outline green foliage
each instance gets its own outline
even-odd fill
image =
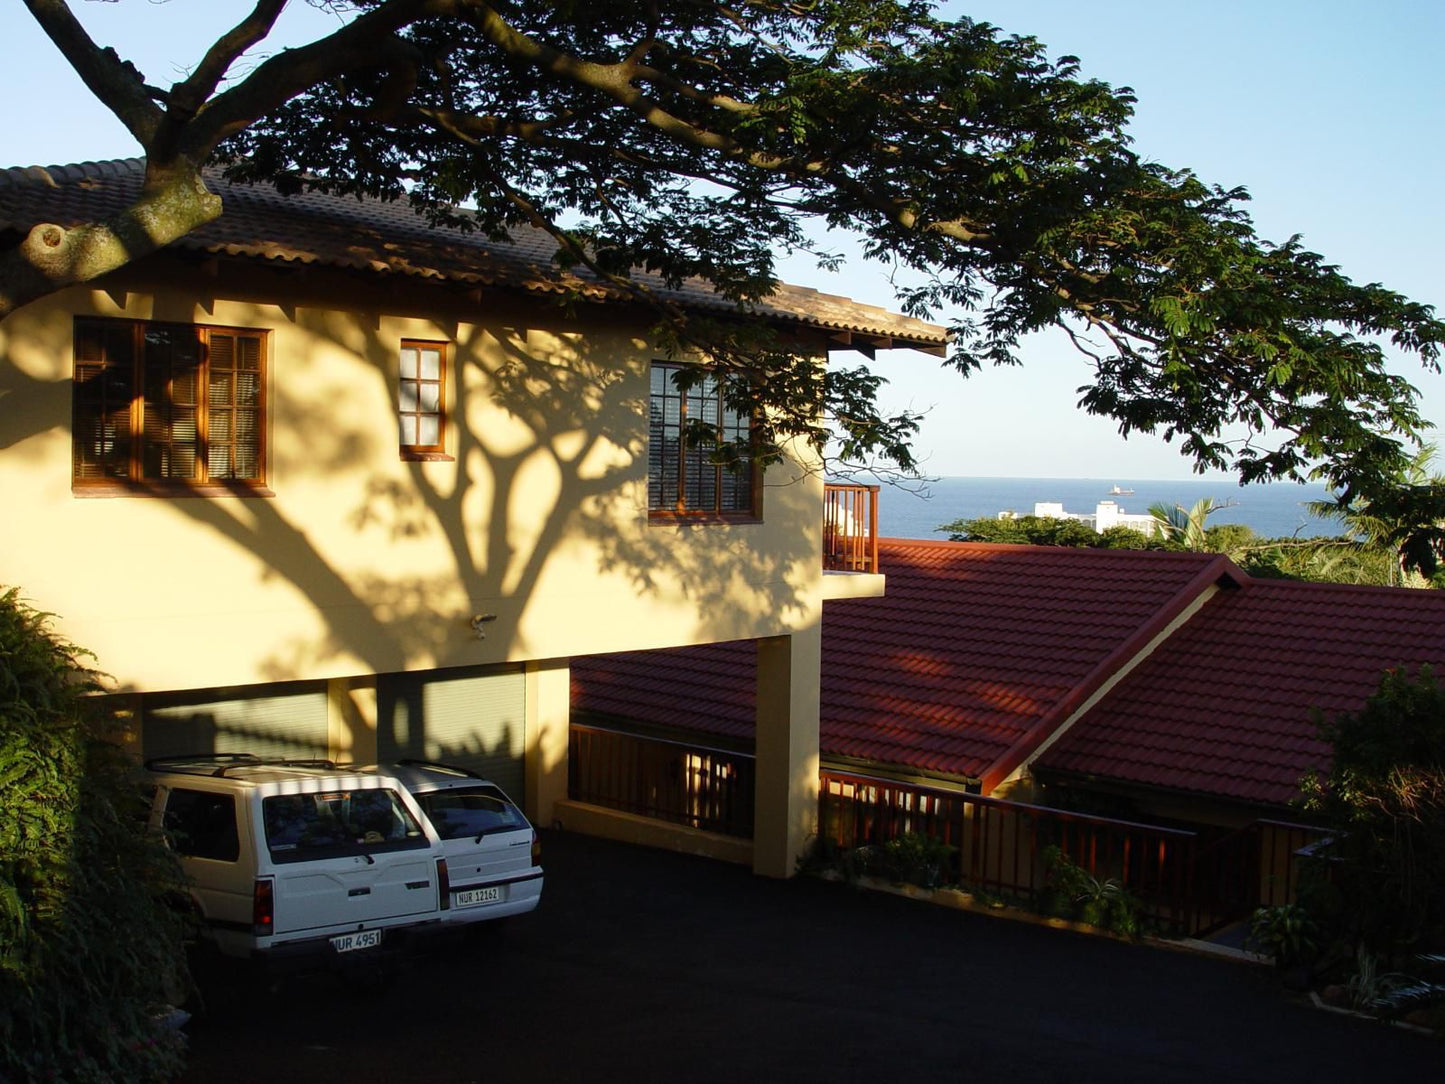
[[[1412,559],[1411,519],[1393,501],[1373,502],[1368,495],[1339,496],[1334,500],[1310,502],[1311,513],[1341,523],[1346,529],[1345,539],[1359,554],[1368,556],[1374,582],[1388,586],[1425,587],[1426,579],[1419,567],[1423,563]],[[1396,474],[1397,489],[1425,493],[1445,493],[1445,476],[1433,471],[1437,453],[1436,444],[1426,442]]]
[[[1298,904],[1285,904],[1277,906],[1258,908],[1251,917],[1247,946],[1253,950],[1273,957],[1278,967],[1288,967],[1302,963],[1310,963],[1318,956],[1320,949],[1318,925],[1305,908]]]
[[[1246,524],[1205,525],[1206,516],[1220,507],[1202,502],[1187,510],[1172,505],[1156,505],[1150,509],[1166,526],[1163,533],[1149,536],[1129,527],[1117,526],[1098,533],[1079,521],[1048,517],[1022,516],[1002,519],[985,517],[955,520],[938,527],[954,541],[1151,550],[1192,549],[1226,555],[1250,575],[1262,578],[1384,586],[1445,586],[1445,568],[1436,574],[1439,582],[1426,582],[1420,574],[1403,571],[1399,551],[1368,539],[1347,537],[1259,538]]]
[[[1056,845],[1044,849],[1043,856],[1048,877],[1048,885],[1043,902],[1046,910],[1058,916],[1086,923],[1129,937],[1137,936],[1142,926],[1140,902],[1115,878],[1100,878],[1076,864]]]
[[[950,882],[953,857],[958,849],[932,837],[916,833],[907,833],[879,845],[872,845],[856,848],[852,855],[856,872],[887,879],[894,882],[914,884],[927,888],[934,888]]]
[[[1445,694],[1430,667],[1422,667],[1414,677],[1400,671],[1386,671],[1378,689],[1358,713],[1343,713],[1332,720],[1317,719],[1321,735],[1333,748],[1333,761],[1327,778],[1309,775],[1302,781],[1303,807],[1339,829],[1320,850],[1328,868],[1327,891],[1333,895],[1339,935],[1376,953],[1393,956],[1410,947],[1445,948],[1445,842]]]
[[[1386,1016],[1396,1017],[1417,1008],[1445,1005],[1445,954],[1417,954],[1407,962],[1408,972],[1391,974],[1389,984],[1381,984],[1385,988],[1376,990],[1367,1007],[1371,1010]]]
[[[1069,334],[1093,370],[1080,406],[1115,420],[1122,435],[1145,431],[1176,442],[1199,469],[1232,469],[1244,480],[1309,476],[1389,517],[1407,561],[1427,565],[1445,549],[1445,489],[1400,484],[1424,426],[1415,389],[1385,366],[1388,344],[1437,369],[1445,328],[1432,309],[1375,284],[1357,285],[1294,236],[1275,243],[1258,236],[1244,206],[1248,194],[1139,157],[1129,145],[1134,94],[1082,76],[1080,60],[970,18],[941,19],[932,3],[828,0],[805,4],[639,4],[631,0],[522,0],[450,9],[403,0],[354,0],[338,5],[336,34],[228,74],[233,42],[193,43],[177,61],[207,58],[166,93],[143,86],[123,57],[79,37],[63,2],[28,7],[144,149],[152,178],[177,179],[218,153],[236,178],[407,201],[425,216],[501,236],[517,230],[544,230],[561,266],[574,268],[656,312],[662,350],[698,349],[750,377],[734,386],[763,421],[754,454],[772,456],[791,433],[821,445],[832,426],[849,452],[912,465],[910,415],[882,416],[871,379],[846,370],[817,377],[780,343],[733,332],[744,320],[699,320],[655,291],[696,275],[739,303],[766,297],[775,284],[774,254],[801,250],[836,264],[811,228],[850,233],[868,257],[898,269],[898,302],[915,316],[953,316],[951,366],[966,375],[985,365],[1018,364],[1023,338],[1049,326]],[[16,249],[0,265],[0,300],[13,304],[67,283]],[[263,42],[277,5],[262,5],[236,40]]]
[[[1206,534],[1208,516],[1222,506],[1216,506],[1212,498],[1202,498],[1186,511],[1182,506],[1159,503],[1152,504],[1149,510],[1164,537],[1181,548],[1192,551],[1203,551],[1208,548]]]
[[[950,540],[1092,548],[1115,548],[1146,549],[1159,548],[1158,542],[1131,528],[1117,526],[1100,533],[1078,520],[1028,515],[1008,518],[980,518],[954,521],[940,526],[937,530],[950,532]]]
[[[1398,554],[1385,548],[1344,538],[1320,537],[1303,539],[1285,538],[1262,540],[1240,555],[1239,563],[1250,575],[1268,579],[1289,579],[1316,582],[1342,583],[1373,586],[1398,586],[1401,574]]]
[[[0,808],[6,812],[0,820],[0,1080],[49,1079],[98,1082],[162,1080],[179,1067],[180,1051],[176,1038],[156,1023],[155,1015],[182,980],[182,927],[163,899],[180,881],[168,851],[147,833],[133,766],[111,740],[107,723],[92,711],[93,674],[83,666],[84,653],[49,633],[46,616],[28,607],[13,589],[0,594]]]

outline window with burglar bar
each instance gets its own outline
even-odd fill
[[[751,429],[750,418],[725,404],[722,379],[708,371],[686,389],[679,388],[674,376],[685,367],[674,363],[653,362],[651,369],[649,441],[649,511],[655,515],[715,516],[742,519],[757,518],[756,464],[746,459],[738,470],[716,461],[717,440],[689,444],[687,437],[690,422],[699,421],[718,430],[722,441],[747,445]]]
[[[73,401],[73,486],[77,492],[134,489],[149,491],[205,492],[208,487],[230,493],[265,495],[265,374],[267,333],[255,330],[115,319],[79,318],[75,322]]]

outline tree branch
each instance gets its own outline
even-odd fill
[[[248,49],[268,36],[288,0],[259,0],[248,16],[214,43],[191,75],[171,88],[169,105],[172,112],[177,112],[186,118],[194,115],[204,102],[209,99],[233,63]]]
[[[74,16],[65,0],[23,0],[34,18],[96,98],[109,109],[143,147],[148,146],[164,118],[160,107],[152,100],[140,74],[130,63],[121,59],[114,50],[97,46]]]
[[[425,16],[453,16],[473,6],[473,0],[388,0],[327,36],[299,48],[286,50],[264,61],[241,82],[217,95],[198,111],[185,136],[185,150],[203,160],[221,140],[241,132],[294,97],[351,70],[383,65],[388,57],[396,59],[398,43],[410,55],[409,48],[395,38],[396,31]]]

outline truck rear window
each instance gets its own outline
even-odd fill
[[[420,795],[418,801],[443,840],[477,836],[529,827],[524,816],[496,786],[480,785],[475,787],[457,788]]]
[[[295,862],[429,846],[422,829],[392,789],[372,788],[272,796],[262,800],[262,812],[267,845],[273,861],[278,863]]]

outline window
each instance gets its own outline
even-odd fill
[[[756,514],[756,466],[746,462],[740,471],[713,461],[714,441],[689,446],[685,438],[688,422],[699,421],[718,428],[724,441],[747,443],[751,427],[750,419],[723,403],[722,382],[709,372],[685,391],[678,388],[674,376],[683,366],[669,363],[654,363],[651,368],[649,444],[649,510],[655,514],[718,515],[734,518],[753,518]]]
[[[471,837],[479,840],[486,834],[530,828],[527,820],[497,787],[486,784],[473,787],[447,789],[418,796],[418,801],[443,840]]]
[[[169,793],[163,822],[170,835],[173,848],[182,855],[235,863],[239,856],[239,841],[236,823],[234,796],[176,788]]]
[[[420,826],[393,790],[367,788],[321,793],[290,794],[263,798],[262,813],[269,854],[275,863],[286,863],[408,849],[424,849],[430,846]]]
[[[401,345],[399,371],[399,412],[400,446],[403,458],[412,459],[450,458],[445,455],[445,396],[446,344],[404,340]]]
[[[73,484],[77,491],[129,489],[199,492],[212,488],[224,492],[256,492],[264,484],[265,374],[266,333],[259,331],[123,320],[81,318],[75,323],[73,405]]]

